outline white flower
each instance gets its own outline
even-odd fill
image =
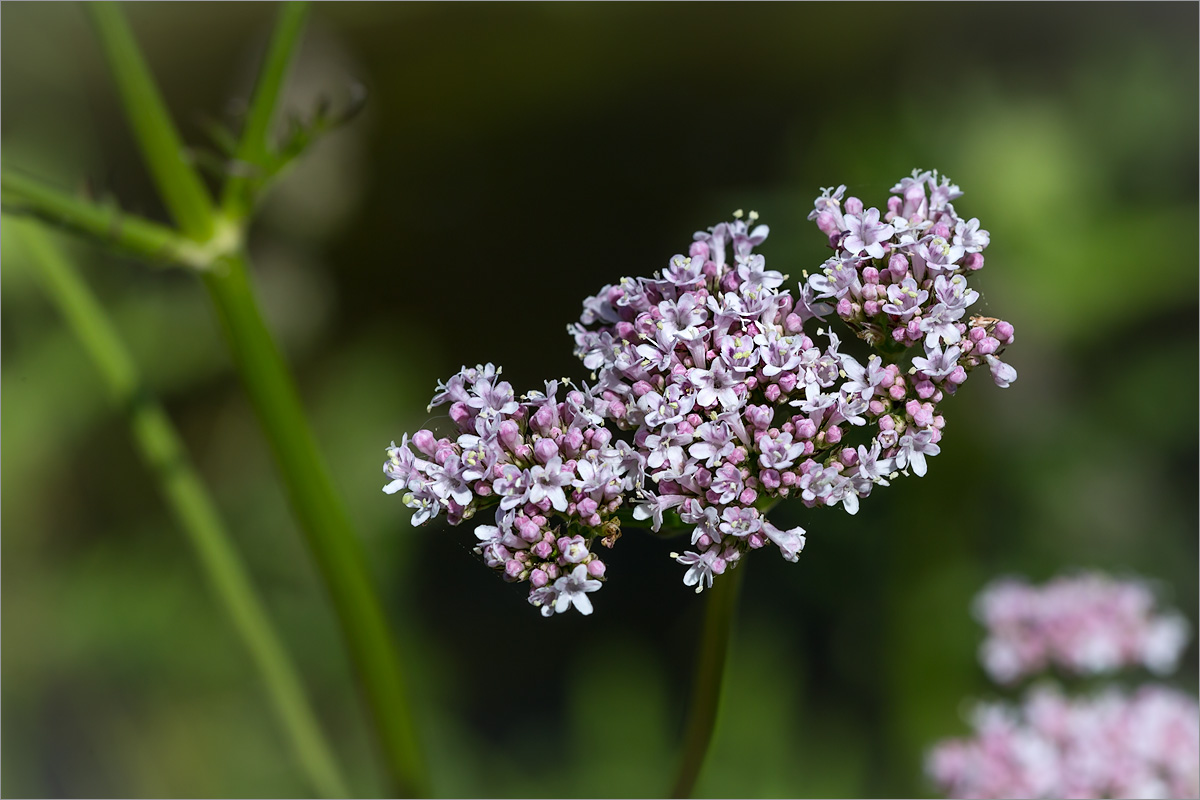
[[[572,604],[582,615],[590,615],[594,609],[586,593],[595,591],[602,587],[602,582],[589,578],[586,565],[578,564],[569,576],[560,577],[554,584],[554,589],[557,594],[555,601],[555,613],[564,613]]]
[[[685,586],[696,586],[696,593],[702,592],[704,588],[710,588],[713,584],[713,575],[724,571],[724,564],[720,565],[720,569],[716,569],[718,560],[719,552],[716,548],[709,550],[702,554],[688,551],[682,554],[672,554],[676,561],[689,567],[684,578]]]

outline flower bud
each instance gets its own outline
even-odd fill
[[[752,425],[759,430],[765,430],[769,428],[774,414],[772,407],[764,404],[765,405],[750,405],[745,408],[745,416],[747,421]]]
[[[828,211],[822,211],[817,216],[815,221],[819,230],[832,238],[840,235],[840,229],[838,228],[836,216],[832,213]]]
[[[465,423],[471,418],[472,414],[471,409],[462,402],[454,402],[449,410],[449,415],[452,421],[461,427],[465,427]]]
[[[521,443],[521,439],[519,426],[511,420],[503,420],[497,428],[497,437],[500,444],[511,452],[514,452]]]
[[[438,442],[434,455],[434,461],[439,465],[444,465],[446,461],[451,455],[455,455],[454,445],[448,440],[443,439]]]
[[[561,560],[573,564],[582,562],[589,554],[586,544],[582,536],[577,535],[573,537],[560,537],[557,541],[557,546],[559,550]]]
[[[563,435],[562,448],[569,454],[577,455],[580,451],[584,443],[584,436],[582,431],[577,428],[572,428]]]
[[[546,438],[541,438],[535,444],[533,450],[535,460],[544,465],[548,463],[553,458],[559,455],[559,448],[552,439]]]
[[[557,418],[557,410],[553,404],[548,403],[541,406],[534,412],[530,421],[532,427],[544,435],[550,434]]]
[[[435,454],[437,447],[437,441],[432,432],[426,429],[420,429],[412,437],[411,441],[417,448],[421,452],[425,455],[431,457]]]

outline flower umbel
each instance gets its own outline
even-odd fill
[[[1154,593],[1146,583],[1132,580],[1120,581],[1096,572],[1056,578],[1040,588],[1016,578],[1000,580],[987,587],[976,600],[976,614],[989,631],[979,658],[994,681],[1006,684],[1053,666],[1076,675],[1097,675],[1128,666],[1142,666],[1159,675],[1172,672],[1190,636],[1186,620],[1176,612],[1156,612]]]
[[[695,234],[689,248],[652,277],[624,278],[584,300],[579,322],[569,327],[578,357],[591,372],[591,386],[552,382],[519,400],[492,364],[464,370],[439,387],[432,405],[448,403],[458,436],[439,439],[424,430],[388,449],[386,492],[401,492],[418,525],[444,512],[452,525],[491,508],[495,525],[480,526],[478,552],[510,580],[531,582],[530,601],[548,615],[574,607],[586,615],[605,571],[593,545],[614,543],[626,512],[654,530],[690,528],[692,550],[674,556],[687,569],[683,581],[700,592],[752,550],[773,546],[793,562],[807,541],[804,528],[778,529],[762,512],[781,499],[796,498],[809,507],[837,506],[854,515],[861,500],[902,473],[926,474],[928,458],[938,454],[945,423],[939,405],[982,363],[1000,386],[1017,376],[998,356],[1013,339],[1012,325],[994,318],[964,317],[979,295],[967,286],[967,273],[980,269],[989,237],[976,220],[961,220],[950,203],[962,193],[935,173],[916,173],[895,186],[885,214],[838,190],[825,190],[811,213],[836,254],[800,283],[795,297],[786,287],[787,276],[769,268],[758,248],[770,233],[753,212]],[[830,325],[804,327],[834,313],[878,353],[863,362],[847,351]]]
[[[1195,698],[1162,685],[1146,684],[1130,692],[1114,685],[1071,698],[1048,681],[1032,687],[1017,704],[981,703],[969,714],[974,736],[940,742],[930,751],[926,765],[929,776],[951,797],[993,798],[1120,797],[1190,798],[1200,793],[1200,709]],[[1147,583],[1091,573],[1057,578],[1040,588],[1012,578],[993,583],[976,598],[976,615],[989,631],[979,655],[992,678],[1004,684],[1055,665],[1070,675],[1099,675],[1130,666],[1145,666],[1159,674],[1169,673],[1188,638],[1187,625],[1177,613],[1154,613],[1155,599]]]
[[[593,412],[591,392],[553,381],[547,383],[544,392],[532,392],[518,403],[509,384],[500,380],[500,370],[490,364],[464,369],[439,387],[432,405],[450,403],[449,415],[457,429],[457,436],[439,438],[425,429],[389,448],[384,472],[393,480],[384,490],[392,494],[404,487],[403,501],[414,510],[413,525],[420,525],[444,511],[451,525],[473,518],[484,508],[492,511],[490,524],[476,526],[477,550],[487,565],[501,572],[507,580],[530,582],[530,601],[547,616],[574,608],[587,615],[593,610],[587,594],[600,588],[606,566],[592,549],[596,539],[620,528],[614,513],[642,484],[646,460],[641,454],[619,445]]]

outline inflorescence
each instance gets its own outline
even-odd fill
[[[942,742],[929,755],[927,771],[949,798],[1057,798],[1074,797],[1147,798],[1194,798],[1200,790],[1200,760],[1196,757],[1200,744],[1200,719],[1195,698],[1163,685],[1144,685],[1129,693],[1113,686],[1093,695],[1073,698],[1050,686],[1035,687],[1016,705],[1001,703],[979,704],[971,715],[973,738]]]
[[[1142,666],[1159,675],[1172,672],[1190,637],[1187,622],[1180,613],[1157,611],[1154,594],[1149,585],[1139,580],[1116,580],[1098,572],[1059,577],[1040,587],[1018,578],[1001,579],[986,588],[976,601],[975,614],[989,631],[979,658],[994,681],[1007,685],[1029,675],[1055,667],[1068,674],[1083,676],[1102,674],[1125,666]]]
[[[969,715],[973,736],[940,742],[927,753],[926,772],[948,797],[977,798],[1138,797],[1147,798],[1190,798],[1200,793],[1200,711],[1195,697],[1152,682],[1127,691],[1112,682],[1072,696],[1045,679],[1027,690],[1016,703],[992,702],[975,704]],[[1154,612],[1155,598],[1145,581],[1114,579],[1095,573],[1059,577],[1040,588],[1017,579],[1003,579],[986,588],[976,600],[976,614],[988,631],[980,659],[992,678],[1005,685],[1056,666],[1064,675],[1094,678],[1141,665],[1161,676],[1172,671],[1190,635],[1186,622],[1175,612]]]
[[[885,215],[838,189],[824,189],[809,217],[827,237],[834,255],[812,274],[805,273],[795,296],[784,287],[788,277],[767,267],[757,249],[770,233],[753,212],[695,234],[689,248],[652,277],[624,278],[585,300],[579,322],[568,328],[593,384],[552,383],[519,399],[492,364],[464,370],[439,387],[430,407],[447,403],[458,432],[454,439],[422,430],[388,449],[386,492],[402,494],[417,526],[444,512],[452,525],[492,508],[494,523],[476,527],[477,551],[509,580],[530,582],[530,602],[548,616],[572,608],[591,613],[589,593],[601,587],[606,569],[595,545],[614,546],[623,522],[647,522],[653,530],[691,528],[691,550],[673,556],[686,568],[684,583],[701,591],[753,549],[772,546],[793,562],[805,545],[804,528],[778,529],[765,515],[781,499],[797,498],[807,506],[839,506],[854,515],[862,498],[904,473],[926,474],[928,458],[938,454],[945,424],[940,405],[978,366],[986,366],[998,386],[1007,387],[1017,375],[999,356],[1014,337],[1010,323],[966,312],[980,298],[966,277],[982,267],[989,236],[976,219],[960,219],[952,204],[962,192],[935,172],[915,172],[893,188]],[[836,316],[875,351],[865,363],[849,353],[825,318]]]

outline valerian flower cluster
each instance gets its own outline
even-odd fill
[[[945,742],[932,751],[927,767],[930,775],[951,798],[1195,798],[1200,792],[1200,716],[1195,698],[1164,686],[1146,685],[1130,693],[1111,687],[1093,696],[1072,698],[1051,687],[1036,687],[1017,705],[998,703],[980,704],[970,718],[976,734],[970,739]]]
[[[950,797],[979,798],[1133,797],[1146,798],[1190,798],[1200,794],[1200,707],[1194,697],[1162,685],[1146,684],[1130,691],[1111,685],[1071,697],[1049,681],[1030,688],[1017,703],[978,703],[970,714],[973,737],[943,741],[930,751],[926,766],[929,775]],[[1058,665],[1065,673],[1095,676],[1113,673],[1124,667],[1145,666],[1160,674],[1171,671],[1188,637],[1186,623],[1175,612],[1153,613],[1154,596],[1142,581],[1119,581],[1095,573],[1059,578],[1040,588],[1012,578],[988,586],[976,601],[977,615],[989,631],[980,657],[989,673],[1002,684]]]
[[[1190,636],[1186,620],[1176,612],[1157,611],[1154,593],[1147,583],[1134,580],[1117,580],[1098,572],[1058,577],[1041,587],[1015,577],[993,582],[976,600],[975,613],[989,631],[980,651],[980,659],[993,680],[1004,685],[1053,667],[1074,675],[1097,675],[1128,666],[1142,666],[1160,675],[1172,672]]]
[[[448,403],[457,436],[439,438],[426,429],[388,449],[386,492],[401,494],[417,526],[444,512],[452,525],[489,509],[494,519],[476,528],[477,551],[509,580],[530,582],[530,602],[548,616],[574,607],[586,615],[593,610],[587,594],[601,587],[606,570],[595,546],[613,546],[625,521],[690,531],[690,550],[674,556],[685,568],[684,583],[700,592],[752,550],[771,546],[794,562],[806,543],[804,528],[781,530],[765,514],[779,499],[796,498],[807,506],[839,506],[853,515],[864,497],[902,474],[925,475],[928,458],[938,454],[945,424],[940,405],[978,366],[986,366],[997,385],[1007,388],[1017,373],[998,356],[1013,339],[1013,326],[999,319],[966,315],[979,296],[966,279],[981,267],[990,234],[953,209],[961,191],[936,173],[915,172],[894,187],[885,214],[838,190],[824,189],[809,217],[827,237],[834,255],[790,292],[786,275],[769,268],[758,249],[770,233],[753,212],[695,234],[686,254],[675,255],[652,277],[623,278],[584,300],[580,321],[568,328],[593,383],[556,383],[518,398],[493,365],[465,369],[439,387],[431,407]],[[827,320],[836,316],[875,351],[864,361],[851,354]]]

